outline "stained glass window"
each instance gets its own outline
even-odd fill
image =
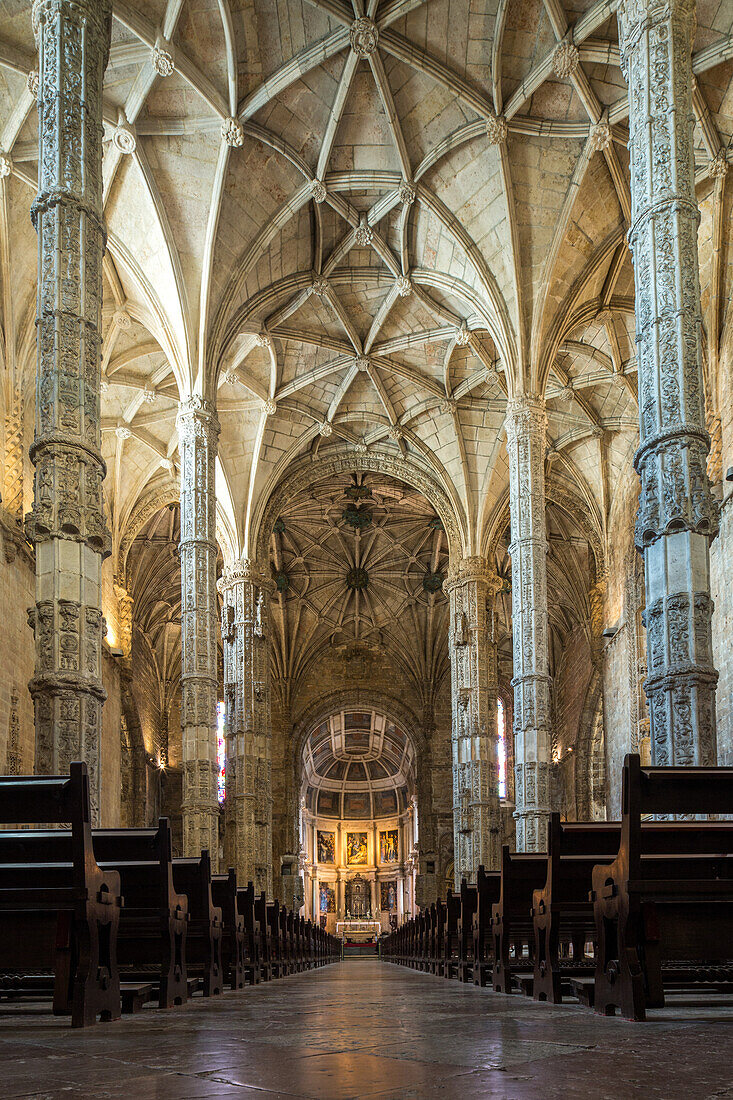
[[[498,770],[498,778],[499,794],[500,798],[506,798],[506,746],[505,713],[503,700],[499,697],[497,709],[497,723],[498,743],[497,748]]]
[[[223,701],[219,701],[217,705],[217,776],[218,801],[221,803],[225,800],[226,792],[225,788],[226,770],[225,722],[225,705]]]

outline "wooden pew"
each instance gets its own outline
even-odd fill
[[[186,938],[188,921],[188,898],[176,891],[173,880],[171,832],[168,819],[160,818],[157,829],[92,830],[94,854],[101,868],[119,872],[124,900],[118,936],[118,960],[121,974],[128,981],[157,982],[159,1007],[166,1008],[187,1002]]]
[[[445,934],[447,907],[445,902],[439,899],[435,904],[433,936],[433,945],[431,961],[431,972],[437,975],[442,973],[442,966],[445,950]]]
[[[623,772],[621,841],[614,862],[595,866],[592,873],[592,889],[598,944],[595,978],[595,1010],[602,1015],[614,1015],[618,1009],[626,1019],[644,1020],[647,1008],[665,1005],[665,987],[733,992],[733,821],[657,821],[642,824],[642,816],[733,814],[733,768],[642,768],[638,754],[626,755]]]
[[[442,976],[446,978],[453,978],[457,976],[460,957],[459,950],[458,925],[461,901],[460,896],[449,889],[446,898],[446,914],[443,951]]]
[[[547,854],[511,854],[508,845],[502,848],[500,899],[492,908],[492,931],[494,942],[493,989],[498,992],[509,993],[514,991],[513,978],[533,969],[534,926],[531,913],[534,889],[546,882]]]
[[[251,880],[245,888],[237,887],[237,909],[244,922],[243,976],[245,981],[251,984],[258,984],[261,979],[267,980],[267,976],[262,971],[262,934],[259,920],[256,914],[256,898]]]
[[[476,906],[472,922],[473,946],[473,984],[483,987],[493,980],[493,937],[491,925],[493,907],[500,899],[501,874],[497,871],[487,872],[480,865],[477,874],[477,893]]]
[[[121,1012],[120,984],[117,963],[117,941],[121,900],[120,874],[96,865],[92,845],[88,774],[85,763],[71,763],[69,776],[0,777],[0,819],[17,824],[70,824],[70,829],[0,832],[0,992],[22,993],[29,978],[50,975],[33,984],[52,991],[54,1015],[71,1015],[72,1027],[85,1027],[101,1020],[119,1019]]]
[[[460,896],[460,914],[458,920],[458,932],[459,952],[458,977],[461,982],[471,982],[473,975],[473,919],[477,905],[477,889],[475,885],[468,884],[465,879],[461,881]]]
[[[236,871],[231,867],[226,874],[213,874],[211,880],[211,888],[213,905],[221,909],[223,922],[221,946],[222,980],[232,989],[240,989],[244,987],[246,976],[246,966],[245,917],[238,909]]]
[[[202,850],[200,858],[177,858],[173,860],[173,877],[174,889],[188,897],[188,924],[186,936],[186,960],[188,976],[201,978],[204,997],[221,994],[223,988],[222,969],[222,910],[213,903],[212,896],[210,856],[208,850]]]
[[[564,989],[570,994],[569,981],[593,977],[595,961],[585,957],[586,941],[595,941],[595,921],[593,905],[589,898],[593,867],[601,860],[612,859],[618,848],[621,832],[621,823],[592,822],[588,823],[561,822],[559,814],[553,813],[549,822],[547,872],[544,887],[534,890],[532,906],[535,943],[533,985],[534,1000],[562,1003]]]
[[[272,940],[268,917],[266,897],[265,893],[261,891],[261,895],[255,896],[255,907],[254,911],[259,933],[259,954],[260,976],[263,981],[268,981],[278,976],[273,970],[272,955]]]
[[[266,904],[266,919],[268,928],[270,944],[270,961],[273,978],[280,978],[286,973],[283,953],[284,949],[281,928],[279,900],[272,901]]]

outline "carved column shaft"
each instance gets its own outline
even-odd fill
[[[501,582],[484,558],[467,558],[460,562],[447,579],[445,588],[450,600],[450,642],[452,689],[452,736],[455,882],[458,887],[462,878],[475,882],[477,869],[482,864],[487,870],[498,868],[500,863],[500,805],[498,789],[497,732],[497,681],[494,600]]]
[[[98,821],[100,740],[102,724],[101,644],[104,626],[101,610],[101,565],[110,547],[103,514],[102,482],[107,470],[101,456],[100,394],[102,268],[106,237],[102,209],[102,84],[109,51],[111,24],[111,0],[35,0],[33,19],[39,50],[39,183],[31,214],[39,239],[37,310],[37,377],[35,438],[30,454],[35,467],[33,508],[27,520],[27,532],[36,548],[36,604],[29,617],[35,632],[36,668],[29,686],[34,700],[37,772],[67,772],[72,760],[84,759],[89,769],[93,821]]]
[[[227,748],[225,816],[227,860],[236,868],[240,882],[253,881],[257,892],[264,890],[270,898],[273,894],[271,743],[269,644],[269,596],[273,585],[268,575],[254,563],[245,561],[226,571],[218,585],[223,598],[222,618]]]
[[[550,680],[548,668],[547,552],[544,467],[546,432],[545,402],[538,397],[522,396],[510,400],[507,409],[506,428],[510,475],[512,590],[514,689],[515,795],[516,846],[518,851],[543,851],[547,844],[547,826],[550,810]]]
[[[711,494],[706,469],[710,440],[706,430],[701,352],[702,327],[697,246],[699,215],[694,186],[694,164],[691,51],[695,24],[695,0],[625,0],[619,8],[622,63],[629,88],[632,215],[630,234],[635,276],[640,418],[640,444],[634,463],[642,481],[635,542],[645,561],[648,673],[645,688],[650,708],[652,760],[656,765],[716,764],[715,707],[716,674],[712,661],[709,544],[718,531],[717,506]]]
[[[219,426],[213,407],[201,398],[195,396],[180,404],[177,422],[181,463],[181,521],[182,643],[181,706],[183,785],[182,809],[184,855],[197,855],[203,848],[209,849],[213,867],[218,865],[217,728],[216,719],[217,685],[217,625],[215,511],[215,471]]]

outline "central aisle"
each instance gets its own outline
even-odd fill
[[[81,1033],[48,1016],[11,1015],[0,1006],[0,1070],[3,1096],[111,1100],[184,1100],[289,1096],[337,1100],[352,1098],[504,1098],[508,1100],[624,1100],[628,1097],[709,1100],[733,1097],[729,1071],[733,1020],[671,1018],[640,1025],[596,1017],[577,1007],[553,1008],[517,996],[509,998],[372,960],[354,960],[264,985],[167,1012],[153,1010]]]

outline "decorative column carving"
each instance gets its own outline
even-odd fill
[[[458,888],[462,878],[475,882],[478,865],[494,870],[500,866],[500,805],[498,788],[497,737],[497,694],[496,637],[494,600],[502,582],[484,557],[472,557],[461,560],[450,572],[444,587],[450,599],[450,643],[452,691],[452,725],[454,844],[455,883]]]
[[[17,525],[22,527],[23,515],[23,408],[22,393],[19,386],[13,386],[9,398],[5,416],[5,452],[2,501],[9,518]]]
[[[129,673],[131,669],[132,657],[133,606],[134,600],[125,587],[115,582],[114,590],[118,603],[118,618],[120,638],[119,637],[120,647],[123,652],[123,663],[125,671]]]
[[[85,760],[89,771],[93,822],[98,823],[100,742],[104,693],[101,677],[101,648],[104,625],[101,609],[101,566],[111,547],[103,512],[102,482],[107,470],[101,456],[100,399],[102,260],[105,247],[105,229],[102,208],[102,83],[109,52],[111,25],[111,0],[35,0],[32,15],[39,51],[39,182],[31,216],[39,238],[37,313],[37,382],[35,437],[30,454],[35,467],[33,508],[27,519],[27,533],[36,549],[36,603],[29,616],[35,635],[36,666],[29,687],[35,703],[36,770],[41,773],[66,773],[72,760]]]
[[[695,25],[695,0],[622,0],[618,12],[623,71],[629,88],[632,215],[629,239],[633,251],[639,379],[640,443],[634,462],[641,479],[641,496],[636,528],[636,546],[644,554],[648,671],[645,688],[650,708],[652,761],[657,765],[710,765],[716,763],[715,698],[717,675],[712,662],[709,544],[718,532],[718,514],[705,469],[711,441],[706,430],[701,358],[701,313],[697,244],[698,210],[694,186],[693,123],[691,51]]]
[[[275,587],[267,571],[252,560],[242,560],[226,571],[218,584],[223,600],[222,614],[227,754],[225,815],[226,851],[228,863],[236,867],[239,880],[244,883],[251,880],[257,892],[264,890],[269,897],[273,897],[270,672],[270,646],[269,599]]]
[[[544,465],[547,421],[544,400],[534,395],[523,395],[509,400],[505,425],[510,472],[510,491],[512,582],[514,725],[516,846],[518,851],[543,851],[547,845],[547,826],[550,810],[550,680],[548,669],[547,552]]]
[[[177,422],[181,463],[181,523],[182,643],[181,710],[183,778],[182,814],[183,818],[183,850],[185,855],[196,855],[204,848],[209,850],[213,867],[218,865],[217,731],[216,726],[217,679],[217,624],[215,510],[215,471],[219,426],[214,407],[200,396],[192,396],[180,404]]]

